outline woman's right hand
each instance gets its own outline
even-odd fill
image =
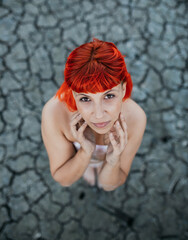
[[[87,126],[87,123],[83,120],[84,121],[82,125],[79,127],[78,128],[79,122],[82,118],[81,114],[79,113],[77,113],[72,116],[70,124],[71,130],[73,136],[80,144],[84,152],[90,156],[91,156],[95,148],[95,143],[94,143],[89,140],[84,136],[84,132]]]

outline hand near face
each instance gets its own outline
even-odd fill
[[[109,136],[110,142],[108,146],[106,157],[106,161],[109,163],[113,166],[119,161],[119,158],[121,154],[125,148],[126,144],[127,144],[128,140],[127,126],[124,118],[122,114],[123,113],[120,113],[120,117],[121,125],[118,119],[114,125],[114,129],[111,129],[110,133],[109,131]]]
[[[72,134],[77,141],[78,142],[79,142],[82,148],[88,155],[92,155],[92,151],[93,152],[95,148],[95,144],[87,139],[84,135],[84,132],[87,126],[87,123],[83,120],[81,114],[79,113],[77,113],[72,116],[72,118],[70,124]],[[80,125],[82,126],[77,126]]]

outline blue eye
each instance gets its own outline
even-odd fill
[[[115,95],[113,94],[108,94],[106,95],[107,99],[111,99],[115,97]]]
[[[83,97],[78,101],[85,102],[89,102],[90,101],[89,98],[85,97]]]

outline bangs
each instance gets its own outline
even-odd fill
[[[107,80],[103,74],[100,74],[97,78],[96,76],[91,77],[87,76],[82,79],[76,80],[73,82],[71,86],[70,86],[73,91],[80,93],[82,92],[87,93],[92,93],[103,92],[112,88],[118,85],[120,82],[109,77]]]

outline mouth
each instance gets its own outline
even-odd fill
[[[108,122],[95,123],[93,123],[95,127],[96,126],[98,128],[103,128],[107,126],[110,122],[111,121],[106,121]]]

